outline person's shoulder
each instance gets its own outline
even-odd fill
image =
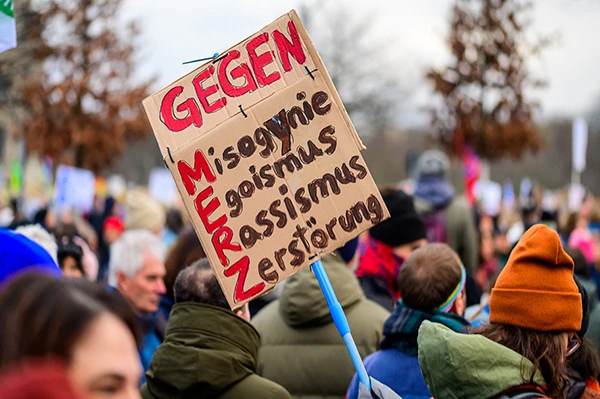
[[[219,398],[222,399],[247,398],[281,399],[291,399],[289,392],[284,388],[278,384],[256,374],[250,374],[232,387]]]
[[[261,309],[257,314],[253,316],[251,320],[251,324],[258,330],[262,327],[264,327],[271,324],[274,319],[281,318],[279,311],[279,300],[275,300],[270,303]]]
[[[447,208],[446,208],[448,212],[464,212],[469,213],[471,212],[471,208],[466,198],[467,197],[465,197],[461,195],[454,198],[449,204]]]
[[[384,308],[384,307],[372,300],[367,298],[363,298],[359,302],[356,307],[357,311],[361,313],[368,314],[370,319],[378,321],[382,320],[385,321],[390,316],[390,312]]]
[[[355,336],[358,336],[366,334],[377,333],[378,339],[381,339],[380,334],[383,328],[383,325],[390,315],[390,312],[377,303],[367,298],[363,298],[351,308],[346,311],[348,320]]]

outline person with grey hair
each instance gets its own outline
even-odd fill
[[[166,319],[158,309],[161,297],[166,291],[163,278],[166,273],[164,263],[164,252],[159,238],[147,230],[132,230],[126,232],[115,242],[111,245],[110,252],[109,275],[109,285],[125,298],[136,313],[144,336],[143,345],[140,349],[140,358],[145,371],[148,368],[154,352],[162,342],[166,326]]]
[[[170,317],[164,343],[158,348],[146,376],[147,381],[140,389],[143,399],[178,399],[184,397],[225,399],[242,398],[255,398],[290,399],[290,395],[283,387],[256,374],[260,341],[259,334],[249,322],[249,313],[247,305],[232,312],[207,259],[202,258],[180,272],[174,284],[174,304]]]

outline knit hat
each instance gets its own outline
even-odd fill
[[[530,228],[522,237],[513,250],[505,267],[499,276],[490,298],[490,323],[506,324],[541,331],[579,331],[582,324],[582,299],[573,277],[573,262],[563,249],[558,234],[544,225],[538,224]]]
[[[38,244],[25,236],[7,229],[0,229],[0,286],[8,280],[14,275],[20,272],[30,269],[48,272],[55,275],[60,276],[61,272],[57,264],[47,251]]]
[[[166,213],[162,206],[147,193],[140,189],[133,189],[127,194],[126,203],[126,209],[125,226],[127,230],[148,230],[154,232],[163,228],[165,224],[166,217]]]
[[[400,190],[395,190],[382,193],[382,197],[390,213],[390,218],[371,228],[369,231],[371,237],[392,247],[396,247],[422,239],[427,237],[426,227],[423,221],[418,215],[415,209],[412,197]]]
[[[103,231],[111,230],[115,230],[121,233],[125,230],[125,226],[123,222],[118,217],[114,216],[111,216],[107,218],[103,224]]]
[[[416,178],[419,179],[423,177],[446,177],[450,166],[450,162],[448,156],[440,150],[428,150],[419,157],[416,167]]]

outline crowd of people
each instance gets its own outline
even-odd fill
[[[423,399],[550,398],[555,399],[600,398],[600,360],[597,348],[600,343],[600,247],[598,203],[589,192],[575,214],[544,205],[539,188],[534,186],[514,204],[493,215],[456,192],[448,177],[449,160],[441,151],[424,151],[417,164],[413,188],[408,193],[395,186],[380,189],[391,217],[322,259],[372,383],[369,391],[359,380],[315,278],[309,267],[299,271],[266,295],[232,311],[185,212],[164,208],[141,189],[130,190],[123,202],[101,197],[89,215],[50,207],[40,209],[30,221],[20,213],[17,201],[10,204],[12,217],[0,232],[0,398],[159,399],[210,398],[386,398]]]

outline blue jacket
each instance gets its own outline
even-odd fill
[[[417,356],[409,356],[394,348],[388,348],[372,354],[364,360],[365,368],[370,376],[391,388],[395,392],[399,394],[403,399],[430,399],[431,397],[422,375]],[[356,399],[358,396],[358,379],[355,373],[346,396],[349,399]]]
[[[145,316],[138,315],[138,321],[141,327],[143,334],[142,346],[139,351],[141,363],[144,371],[144,374],[150,366],[151,361],[155,351],[161,344],[163,340],[166,327],[166,320],[161,311],[159,310],[153,314]],[[145,382],[145,376],[142,376],[141,384]]]
[[[164,338],[166,327],[167,319],[159,309],[157,312],[147,315],[137,315],[138,325],[143,336],[142,337],[141,348],[139,348],[140,361],[144,372],[141,379],[140,385],[145,382],[145,373],[149,367],[154,353],[158,347],[162,342]],[[116,294],[117,295],[121,295],[119,291],[114,287],[107,286],[107,290]]]

